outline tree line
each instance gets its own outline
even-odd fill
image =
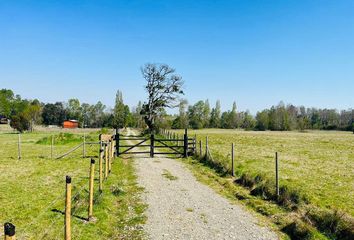
[[[280,131],[312,129],[331,130],[341,130],[354,131],[354,110],[352,109],[339,111],[335,109],[329,109],[307,108],[303,106],[298,107],[291,104],[285,105],[282,101],[277,105],[270,108],[260,111],[254,116],[248,111],[244,111],[238,112],[235,101],[231,110],[222,112],[220,101],[216,102],[215,107],[211,108],[208,100],[197,102],[193,105],[188,106],[187,100],[182,99],[179,104],[179,113],[171,122],[171,127],[176,129],[185,128],[201,129],[202,128],[217,128],[232,129],[241,128],[249,130],[276,130]]]
[[[140,115],[143,103],[139,102],[137,107],[130,110],[129,106],[125,105],[123,101],[123,97],[121,92],[117,91],[115,108],[111,109],[106,107],[103,103],[99,101],[95,104],[82,103],[76,98],[70,99],[66,102],[45,103],[41,102],[37,99],[32,100],[22,99],[20,95],[16,94],[10,89],[0,89],[0,117],[9,119],[11,127],[21,132],[29,130],[33,130],[34,125],[52,125],[61,126],[65,120],[77,120],[80,127],[91,128],[114,127],[142,127],[143,121]]]
[[[325,130],[341,130],[354,131],[354,110],[350,109],[346,110],[307,108],[303,106],[298,107],[291,104],[286,105],[282,102],[270,108],[260,111],[254,116],[247,111],[237,111],[237,107],[235,101],[229,111],[221,111],[221,105],[219,99],[216,103],[214,107],[211,107],[208,100],[203,101],[199,101],[192,105],[188,105],[187,100],[183,99],[178,102],[179,113],[175,115],[168,115],[164,108],[159,109],[154,120],[154,125],[158,128],[172,128],[176,129],[191,128],[195,129],[208,128],[218,128],[231,129],[242,128],[248,130],[276,130],[280,131],[314,129]],[[140,102],[132,109],[124,103],[122,92],[118,90],[115,99],[115,105],[113,109],[106,107],[103,103],[99,101],[95,104],[82,103],[77,99],[70,99],[66,102],[45,103],[41,102],[37,99],[32,100],[22,99],[20,95],[15,95],[12,90],[6,89],[0,89],[0,115],[11,120],[10,125],[19,131],[33,130],[33,125],[53,125],[62,126],[64,120],[74,119],[79,121],[81,127],[89,128],[116,127],[120,128],[127,127],[132,127],[145,128],[147,125],[144,120],[146,104],[145,105]]]

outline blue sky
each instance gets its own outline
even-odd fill
[[[354,107],[354,1],[331,1],[319,0],[297,1],[207,1],[132,1],[28,1],[0,0],[0,88],[9,88],[26,98],[37,98],[45,102],[63,101],[75,97],[84,102],[94,103],[100,100],[108,106],[113,106],[116,89],[123,90],[125,102],[132,106],[146,97],[143,86],[145,81],[141,78],[140,67],[147,62],[166,63],[175,68],[185,81],[185,96],[191,104],[201,99],[208,99],[212,105],[220,98],[223,110],[230,109],[235,100],[240,111],[248,109],[253,113],[282,101],[299,105],[345,109]]]

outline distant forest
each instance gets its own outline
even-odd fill
[[[276,130],[280,131],[313,129],[354,131],[354,109],[345,110],[308,108],[303,106],[285,105],[282,101],[277,105],[265,110],[260,111],[254,116],[247,111],[238,112],[235,101],[231,110],[222,112],[220,101],[216,102],[215,106],[211,108],[208,100],[203,101],[199,101],[193,105],[188,105],[188,101],[181,99],[178,105],[179,111],[178,115],[168,115],[164,109],[160,109],[157,120],[157,126],[161,128],[172,128],[176,129],[187,128],[199,129],[204,128],[218,128],[231,129],[242,128],[248,130]],[[121,92],[117,90],[115,105],[112,109],[108,108],[99,101],[95,104],[82,103],[77,99],[70,99],[66,102],[43,103],[36,99],[32,100],[22,99],[20,95],[15,95],[12,90],[6,89],[0,89],[0,117],[10,119],[11,126],[20,131],[32,130],[35,124],[50,125],[54,125],[61,126],[64,120],[73,119],[80,121],[80,127],[96,128],[109,127],[132,127],[145,128],[145,123],[141,114],[143,105],[140,101],[136,107],[131,108],[123,103],[123,96]]]
[[[200,101],[189,107],[186,100],[181,100],[179,106],[179,115],[172,121],[171,128],[183,128],[188,127],[196,129],[205,128],[219,128],[230,129],[241,128],[249,130],[275,130],[279,131],[312,129],[335,130],[345,130],[350,131],[354,129],[354,110],[352,109],[339,111],[335,109],[328,109],[306,108],[303,106],[295,106],[291,104],[285,105],[282,101],[277,105],[267,109],[257,112],[256,116],[251,115],[248,111],[242,112],[237,111],[236,103],[234,102],[231,110],[223,112],[221,112],[220,101],[217,101],[215,107],[211,108],[208,100]]]

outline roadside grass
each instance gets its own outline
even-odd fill
[[[314,232],[310,229],[303,229],[314,226],[328,237],[334,239],[349,239],[353,236],[354,228],[353,216],[354,212],[354,176],[353,172],[354,166],[354,152],[353,143],[354,137],[352,133],[346,132],[311,131],[305,133],[295,132],[251,132],[235,130],[205,129],[188,132],[192,135],[197,134],[198,140],[202,140],[203,152],[205,154],[205,136],[209,136],[209,148],[214,158],[214,162],[203,160],[203,165],[213,168],[220,177],[228,178],[231,168],[231,142],[235,143],[235,161],[236,183],[245,188],[248,193],[260,200],[267,200],[275,203],[287,212],[301,217],[294,218],[294,223],[282,229],[290,234],[306,237],[306,232]],[[279,152],[280,168],[280,185],[281,197],[277,199],[275,193],[275,187],[274,155],[275,151]],[[267,210],[263,215],[268,215]],[[241,198],[245,196],[237,196]]]
[[[141,239],[144,235],[141,226],[145,221],[144,211],[147,206],[140,201],[140,194],[142,190],[137,184],[132,161],[123,161],[119,158],[115,159],[108,179],[104,182],[102,195],[98,193],[98,164],[96,164],[96,171],[94,203],[94,216],[97,220],[90,222],[86,222],[88,203],[88,181],[90,158],[83,158],[81,148],[61,160],[50,160],[50,143],[35,144],[42,139],[51,139],[51,135],[61,135],[60,131],[38,131],[21,135],[22,160],[17,160],[17,142],[18,136],[8,129],[0,132],[0,223],[11,222],[16,226],[16,235],[18,239],[63,239],[64,227],[63,218],[65,196],[65,176],[69,174],[72,178],[73,194],[72,239]],[[77,141],[70,141],[54,145],[54,155],[60,155],[77,145]],[[98,145],[86,146],[87,156],[98,158]],[[96,130],[89,133],[85,130],[86,134],[98,142],[98,134]],[[83,133],[76,130],[73,139],[82,138]]]

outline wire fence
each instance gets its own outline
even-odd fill
[[[94,170],[95,160],[91,158],[90,173],[88,177],[82,177],[82,179],[76,182],[79,176],[74,176],[73,186],[71,188],[71,179],[69,188],[73,190],[68,191],[68,181],[66,184],[66,190],[61,192],[55,197],[50,200],[43,208],[36,212],[36,216],[30,219],[29,223],[23,227],[17,228],[16,236],[20,239],[33,239],[34,235],[36,239],[62,239],[71,240],[71,233],[67,236],[67,230],[72,228],[70,226],[78,221],[71,221],[71,217],[83,223],[91,221],[94,201],[93,200],[94,193],[102,194],[102,189],[95,188],[95,175],[98,175],[99,183],[104,182],[110,174],[112,162],[115,157],[115,135],[107,135],[103,141],[100,134],[100,141],[96,142],[86,142],[84,137],[83,142],[61,155],[57,159],[65,157],[73,153],[82,146],[82,157],[91,157],[93,155],[98,157],[99,169]],[[80,236],[82,229],[76,224],[74,224],[75,233],[73,234],[74,239]],[[5,226],[5,239],[13,239],[7,236],[8,232]],[[70,201],[70,210],[65,205],[66,201]],[[39,197],[48,198],[45,193]],[[18,145],[21,146],[21,138],[19,137]],[[63,226],[63,216],[65,216],[65,223]],[[104,165],[111,167],[100,168]],[[91,209],[91,212],[87,213],[87,209]],[[7,226],[13,226],[10,222]],[[24,153],[19,151],[19,155]],[[22,155],[19,159],[24,159]],[[67,220],[68,214],[70,221]],[[53,148],[51,152],[53,155]],[[100,179],[104,177],[106,179]]]

